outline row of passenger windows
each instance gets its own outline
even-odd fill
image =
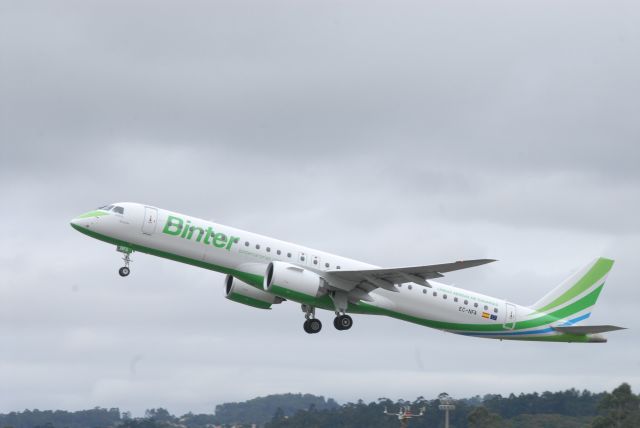
[[[305,254],[300,256],[299,258],[301,262],[305,262],[306,258]],[[275,250],[276,255],[280,256],[283,254],[281,250],[279,249]],[[261,250],[261,244],[255,244],[255,250]],[[313,258],[313,264],[317,266],[319,262],[317,258]],[[324,265],[325,268],[330,268],[331,264],[329,262],[325,262]],[[272,249],[270,247],[266,247],[265,250],[267,253],[271,253]],[[292,253],[287,251],[286,256],[288,258],[292,258]],[[249,241],[244,242],[245,247],[249,247],[251,245]],[[341,269],[340,264],[335,267],[337,269]]]
[[[437,291],[433,291],[432,293],[433,297],[437,297],[438,295]],[[448,294],[442,294],[442,297],[445,301],[448,297]],[[459,302],[459,298],[454,296],[453,300],[455,303]],[[470,303],[469,302],[466,298],[463,302],[464,305],[468,305]],[[489,306],[488,305],[484,305],[483,309],[487,311],[489,310]],[[494,313],[498,313],[498,308],[494,306],[493,311]],[[478,308],[479,304],[476,302],[473,303],[474,308]],[[426,288],[422,289],[423,294],[427,294],[428,292]],[[412,285],[410,284],[409,283],[408,288],[410,290],[412,289]],[[399,284],[398,287],[402,287],[402,284]]]

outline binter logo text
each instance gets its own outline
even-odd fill
[[[218,248],[230,251],[232,245],[238,242],[240,238],[232,236],[228,236],[223,233],[217,233],[210,227],[205,228],[192,225],[190,220],[185,220],[179,217],[169,215],[162,232],[169,235],[176,236],[189,240],[193,240],[201,243],[205,245],[212,245]]]

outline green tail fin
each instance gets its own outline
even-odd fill
[[[578,297],[603,285],[606,278],[614,263],[613,260],[605,258],[598,258],[568,278],[541,299],[530,307],[540,312],[547,312],[552,311],[570,302],[575,301]]]

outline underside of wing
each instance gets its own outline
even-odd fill
[[[601,333],[619,330],[625,329],[627,328],[609,325],[595,325],[593,326],[565,326],[551,327],[555,330],[562,333],[580,335]]]
[[[352,283],[367,292],[377,288],[383,288],[392,291],[396,291],[393,284],[399,284],[411,282],[423,285],[427,287],[431,287],[428,280],[442,277],[444,273],[475,267],[495,261],[491,259],[476,259],[443,264],[420,266],[356,270],[333,270],[326,273],[330,276],[346,282]]]

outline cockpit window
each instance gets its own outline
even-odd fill
[[[116,206],[113,208],[113,212],[120,214],[124,214],[124,208],[120,206]]]
[[[96,208],[99,210],[110,211],[112,210],[119,213],[123,214],[123,211],[122,212],[118,210],[117,212],[113,207],[121,209],[122,210],[124,209],[121,207],[116,207],[113,205],[107,205]]]

